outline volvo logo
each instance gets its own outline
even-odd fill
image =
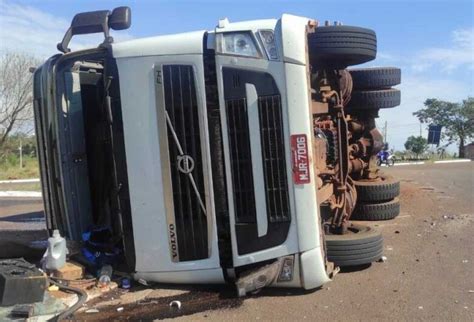
[[[177,239],[175,229],[175,225],[173,224],[169,224],[169,232],[170,248],[171,254],[173,261],[176,261],[178,258],[178,252]]]
[[[187,155],[179,155],[177,158],[177,166],[178,170],[184,174],[188,174],[192,172],[194,168],[194,160],[191,156]]]

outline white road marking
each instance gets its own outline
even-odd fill
[[[42,197],[42,193],[41,192],[33,191],[0,191],[0,197],[25,197],[30,198],[28,197],[35,198],[40,198]]]
[[[470,162],[473,160],[465,159],[456,159],[454,160],[444,160],[436,161],[432,162],[435,164],[444,163],[455,163],[466,162]],[[419,161],[416,162],[405,162],[395,163],[394,166],[415,165],[429,164],[429,162]]]
[[[394,166],[398,166],[411,165],[418,165],[425,164],[425,162],[404,162],[400,163],[395,163]]]
[[[8,180],[0,180],[0,184],[7,183],[5,184],[14,183],[31,183],[40,182],[40,180],[39,178],[36,178],[32,179],[26,179]]]
[[[434,161],[434,163],[452,163],[467,162],[471,162],[471,160],[469,159],[457,159],[455,160],[446,160]]]

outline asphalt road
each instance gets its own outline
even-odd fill
[[[237,308],[204,312],[184,317],[189,320],[228,320],[369,320],[373,321],[388,320],[474,321],[474,162],[468,163],[419,165],[395,167],[383,170],[402,179],[401,191],[401,213],[395,220],[371,223],[383,231],[385,242],[385,254],[388,260],[359,271],[339,273],[332,281],[319,290],[310,293],[285,290],[264,290],[258,295],[247,299]]]
[[[153,318],[176,317],[185,320],[336,320],[368,320],[372,321],[389,320],[474,321],[474,162],[466,163],[405,166],[383,169],[402,180],[401,195],[402,212],[395,220],[370,223],[382,230],[385,240],[384,245],[387,262],[375,263],[364,269],[339,273],[332,281],[319,290],[308,292],[293,290],[265,289],[258,294],[244,299],[229,298],[229,289],[184,289],[184,294],[149,301],[149,306],[144,303],[123,305],[124,311],[116,312],[117,302],[109,308],[102,308],[98,315],[79,316],[82,318]],[[6,203],[0,199],[0,235],[4,236],[5,223],[12,225],[11,217],[26,211],[34,212],[37,206],[13,202]],[[180,312],[171,313],[167,304],[170,299],[180,299],[183,307]]]

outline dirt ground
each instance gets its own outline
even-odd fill
[[[232,288],[184,288],[159,285],[153,291],[142,286],[126,294],[117,293],[88,304],[88,308],[98,308],[99,313],[79,313],[76,317],[81,320],[128,319],[156,319],[177,317],[184,320],[339,320],[401,320],[474,321],[474,196],[474,162],[469,163],[420,165],[390,168],[385,171],[401,178],[401,213],[395,220],[370,223],[384,232],[386,262],[373,264],[369,267],[353,271],[343,271],[321,289],[309,292],[285,289],[265,289],[256,295],[242,299],[234,298]],[[5,219],[15,214],[16,206],[9,206],[0,199],[0,239],[4,239]],[[181,300],[182,310],[168,308],[171,300]],[[31,212],[31,206],[16,205]],[[7,217],[5,207],[10,213]],[[124,309],[117,311],[118,306]]]

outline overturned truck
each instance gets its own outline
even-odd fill
[[[376,55],[376,36],[372,30],[335,24],[320,26],[312,19],[288,15],[275,19],[231,23],[226,19],[220,21],[214,30],[153,37],[114,43],[109,31],[129,28],[131,22],[130,8],[122,7],[116,9],[77,14],[58,48],[62,53],[52,56],[34,74],[34,106],[45,207],[48,229],[58,229],[71,240],[81,241],[93,229],[106,231],[107,243],[120,253],[121,265],[138,279],[170,283],[236,283],[240,296],[265,286],[316,288],[329,281],[334,267],[366,264],[381,258],[383,249],[381,234],[369,227],[351,223],[349,219],[357,203],[356,180],[379,180],[377,170],[373,167],[374,157],[383,145],[382,138],[375,126],[376,109],[367,112],[359,94],[351,98],[352,88],[357,86],[346,67],[373,60]],[[105,41],[96,48],[72,51],[67,46],[74,35],[103,31]],[[401,93],[388,87],[399,83],[399,78],[383,87],[385,107],[398,106]]]

